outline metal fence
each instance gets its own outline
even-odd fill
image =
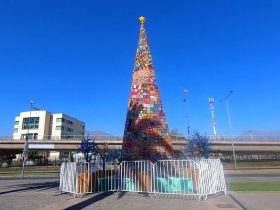
[[[120,165],[112,164],[92,163],[72,163],[70,162],[62,163],[60,174],[60,191],[73,193],[74,197],[87,193],[104,192],[108,191],[121,192],[125,191],[147,193],[153,196],[158,197],[162,195],[170,194],[175,195],[194,196],[200,199],[207,199],[207,195],[214,195],[220,193],[226,193],[226,188],[223,170],[223,167],[219,159],[205,159],[196,161],[190,160],[161,160],[153,164],[151,161],[123,161]]]
[[[212,135],[208,135],[210,143],[211,142],[232,142],[234,139],[234,142],[247,142],[245,143],[254,142],[279,142],[280,140],[280,134],[276,133],[278,134],[270,135],[262,135],[258,134],[246,135],[226,135],[228,134],[216,136]],[[47,135],[39,135],[35,137],[34,136],[31,140],[30,138],[29,141],[79,141],[85,136],[79,135],[65,135],[61,136]],[[97,142],[111,141],[114,142],[122,142],[123,138],[123,136],[119,135],[89,135],[88,137],[95,140]],[[23,136],[15,139],[12,135],[6,136],[0,135],[0,141],[11,141],[15,140],[20,141],[24,141],[27,139]],[[174,135],[170,134],[171,138],[173,142],[179,142],[188,140],[189,136],[178,135]]]
[[[199,195],[198,183],[199,171],[198,165],[194,161],[190,160],[162,160],[155,163],[154,191],[156,195],[164,194],[195,195]]]
[[[206,196],[210,194],[216,194],[220,192],[226,192],[226,185],[224,176],[223,167],[219,159],[204,159],[206,160],[201,160],[196,163],[199,170],[198,187],[198,191],[201,196]]]
[[[73,163],[67,162],[67,163],[65,162],[61,164],[60,173],[60,185],[59,187],[61,191],[66,192],[74,193],[74,197],[77,192],[77,163],[71,162]]]
[[[153,193],[153,187],[154,169],[154,165],[149,161],[123,161],[120,165],[118,169],[118,181],[119,179],[117,191],[144,192],[149,193]]]

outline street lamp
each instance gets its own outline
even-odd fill
[[[232,140],[232,148],[234,163],[234,169],[237,170],[236,162],[236,158],[234,144],[234,140],[232,132],[231,120],[229,106],[228,100],[231,95],[234,91],[235,90],[230,90],[226,97],[224,99],[220,100],[220,102],[224,102],[225,100],[227,108],[228,121],[230,132],[230,133]]]
[[[250,140],[253,141],[253,139],[252,130],[248,130],[250,136]]]
[[[24,175],[24,171],[26,159],[29,147],[28,141],[29,135],[29,129],[31,125],[31,112],[33,108],[34,101],[32,100],[30,100],[29,118],[28,120],[27,127],[27,132],[25,136],[25,143],[22,155],[23,159],[22,172],[21,176],[21,180],[23,180]]]
[[[211,97],[209,99],[210,107],[210,109],[212,116],[213,131],[214,133],[214,142],[218,141],[217,140],[217,137],[216,124],[215,116],[214,111],[214,99],[215,98]]]
[[[184,98],[184,102],[186,106],[186,116],[187,126],[187,130],[188,138],[190,138],[190,128],[188,116],[188,112],[187,101],[187,97],[189,92],[188,89],[184,89],[183,91],[185,96]]]

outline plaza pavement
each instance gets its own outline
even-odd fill
[[[73,196],[69,194],[60,194],[58,187],[59,180],[56,178],[48,179],[27,179],[22,181],[18,180],[0,179],[0,209],[6,210],[17,209],[29,210],[38,209],[42,210],[71,209],[117,210],[174,210],[181,210],[185,209],[194,210],[240,210],[244,209],[261,210],[274,210],[279,209],[278,205],[280,196],[280,192],[230,192],[225,196],[210,197],[207,201],[201,201],[189,199],[181,199],[168,196],[158,198],[150,197],[146,195],[133,193],[126,193],[117,195],[112,193],[102,193],[86,195],[80,198],[73,199]]]

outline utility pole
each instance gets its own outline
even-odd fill
[[[214,111],[214,98],[210,97],[209,100],[210,105],[210,109],[212,116],[212,121],[214,136],[214,142],[217,142],[217,136],[216,127],[216,123]]]
[[[185,89],[183,90],[184,94],[184,101],[186,109],[186,117],[187,127],[187,131],[188,139],[190,139],[190,128],[188,114],[187,99],[188,93],[189,93],[188,89]]]
[[[228,94],[224,99],[220,100],[220,102],[226,101],[224,102],[226,102],[227,112],[228,117],[228,121],[230,132],[230,133],[232,140],[232,148],[234,163],[234,169],[237,170],[236,161],[236,157],[234,143],[234,138],[232,133],[232,129],[231,120],[229,106],[228,100],[230,96],[234,91],[235,90],[230,90]]]
[[[253,139],[252,130],[248,130],[250,136],[250,140],[253,141]]]
[[[24,176],[24,172],[25,164],[26,160],[29,147],[28,141],[29,135],[29,131],[31,124],[31,114],[34,102],[33,100],[30,100],[30,104],[29,117],[27,125],[27,134],[25,136],[25,143],[22,155],[23,163],[22,168],[21,179],[22,181]]]

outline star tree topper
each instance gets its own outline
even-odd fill
[[[145,18],[146,17],[142,16],[138,18],[141,23],[144,23],[145,22]]]

